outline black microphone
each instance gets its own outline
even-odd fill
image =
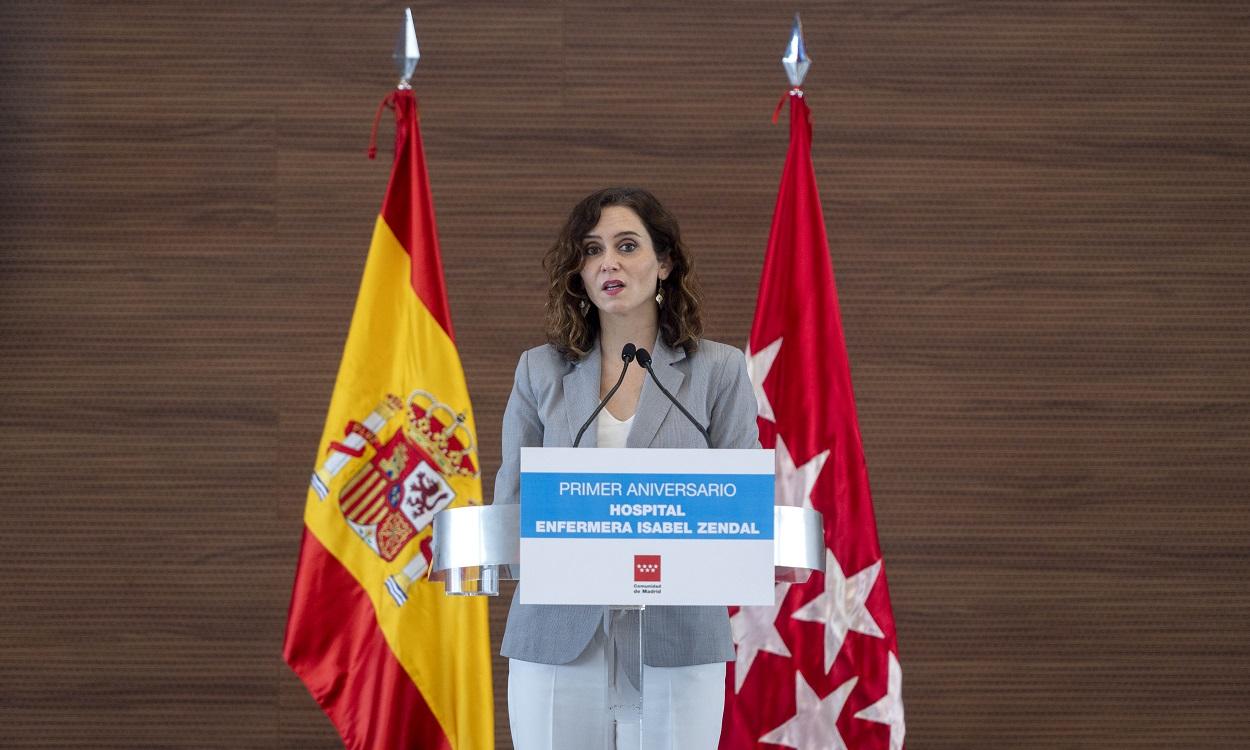
[[[648,352],[644,349],[638,349],[636,355],[638,362],[650,375],[653,381],[661,391],[699,431],[705,439],[708,448],[712,448],[708,430],[695,419],[660,382],[652,367],[652,361]]]
[[[617,391],[622,383],[629,365],[635,358],[637,352],[645,353],[645,350],[637,350],[634,344],[628,343],[622,348],[621,357],[624,363],[617,381],[579,430],[576,436],[573,447],[577,448],[584,433]]]

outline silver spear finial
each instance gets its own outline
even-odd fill
[[[419,49],[410,8],[405,8],[404,19],[394,50],[393,57],[400,79],[398,89],[411,89],[410,81],[420,57]]]
[[[782,59],[782,63],[792,87],[800,87],[811,64],[811,60],[807,54],[802,32],[801,18],[796,11],[789,41]]]

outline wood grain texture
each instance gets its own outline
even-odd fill
[[[902,651],[909,748],[1161,748],[1250,746],[1250,553],[1250,303],[1250,13],[1240,1],[799,3],[814,64],[806,85],[815,118],[814,149]],[[0,460],[5,480],[0,538],[0,718],[6,747],[337,747],[336,734],[279,656],[306,485],[385,180],[387,159],[364,159],[373,110],[387,90],[399,5],[353,2],[69,3],[21,1],[0,5],[0,353]],[[589,190],[614,182],[648,185],[680,216],[708,295],[709,337],[744,344],[788,133],[767,120],[786,83],[778,62],[793,8],[762,2],[495,2],[414,4],[423,57],[416,80],[453,318],[474,401],[489,495],[499,425],[518,351],[541,341],[541,255],[570,206]],[[496,662],[498,746],[507,748],[505,664]],[[496,646],[507,601],[491,609]]]

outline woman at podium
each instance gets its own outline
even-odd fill
[[[520,447],[572,447],[580,429],[619,379],[626,344],[651,351],[654,375],[708,433],[708,438],[650,381],[642,366],[628,367],[618,389],[582,436],[580,447],[690,448],[757,448],[756,403],[742,352],[730,346],[702,339],[700,296],[676,219],[653,195],[642,189],[608,188],[589,195],[575,206],[543,261],[549,280],[546,308],[547,344],[522,353],[503,420],[501,465],[495,483],[494,503],[519,503]],[[517,594],[510,608],[501,653],[510,659],[509,706],[514,744],[520,750],[600,747],[598,738],[611,737],[604,685],[604,666],[613,624],[604,607],[522,605]],[[720,735],[725,685],[725,662],[735,659],[726,607],[656,607],[647,607],[642,628],[644,699],[643,748],[715,749]]]

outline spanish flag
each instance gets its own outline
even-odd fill
[[[493,712],[490,653],[486,601],[475,597],[447,597],[440,586],[426,581],[431,555],[431,519],[443,508],[481,503],[481,483],[473,414],[451,324],[420,133],[416,100],[411,90],[397,90],[383,102],[396,113],[396,147],[390,180],[374,234],[307,495],[303,536],[286,631],[284,656],[337,728],[347,748],[493,748]]]

